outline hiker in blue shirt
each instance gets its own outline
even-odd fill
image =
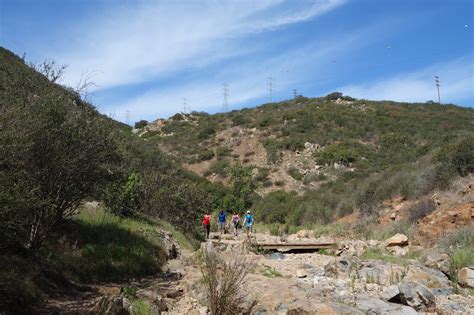
[[[244,224],[243,224],[245,228],[247,236],[247,238],[250,238],[251,236],[252,228],[254,221],[253,217],[250,212],[251,211],[247,211],[247,213],[245,216],[244,220]]]
[[[218,228],[221,233],[221,235],[225,233],[226,223],[226,215],[224,211],[222,210],[220,210],[218,216]]]

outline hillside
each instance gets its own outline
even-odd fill
[[[406,198],[418,197],[438,188],[446,188],[450,179],[457,176],[457,171],[441,170],[440,163],[443,154],[451,150],[460,142],[458,149],[467,153],[469,162],[459,173],[464,174],[472,170],[472,154],[474,134],[474,110],[453,105],[395,103],[388,101],[380,102],[354,99],[336,92],[324,97],[311,99],[303,97],[250,109],[235,110],[229,113],[210,115],[205,113],[177,114],[169,119],[155,121],[135,131],[143,138],[149,141],[156,141],[163,152],[189,170],[212,181],[228,183],[228,167],[238,162],[253,168],[254,178],[258,183],[258,193],[262,196],[271,196],[283,191],[290,195],[296,194],[307,199],[318,199],[319,207],[341,216],[362,208],[370,212],[370,208],[386,199],[402,196]]]
[[[162,271],[168,257],[167,242],[168,234],[180,239],[188,247],[202,237],[200,226],[195,224],[206,209],[212,208],[226,190],[181,168],[161,153],[157,146],[153,146],[132,134],[131,128],[100,114],[93,105],[82,99],[76,90],[56,84],[54,64],[46,64],[46,68],[35,68],[44,71],[40,73],[10,51],[0,47],[0,171],[0,301],[0,313],[35,313],[48,297],[66,293],[74,295],[86,289],[85,284],[94,284],[105,281],[126,281],[130,279],[156,275]]]

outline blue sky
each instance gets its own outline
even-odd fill
[[[75,87],[82,78],[88,78],[96,83],[87,96],[101,111],[123,121],[127,110],[131,113],[131,121],[169,116],[183,110],[183,97],[192,110],[215,112],[223,111],[222,83],[229,83],[229,109],[236,109],[269,102],[268,77],[273,77],[273,100],[291,99],[293,89],[306,96],[320,96],[336,90],[357,98],[423,102],[437,99],[433,76],[440,76],[442,102],[472,107],[474,103],[474,47],[473,24],[474,0],[358,0],[228,1],[206,0],[199,1],[51,0],[0,0],[0,45],[33,61],[52,59],[69,66],[62,80],[63,84]]]

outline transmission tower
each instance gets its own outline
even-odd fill
[[[223,108],[224,112],[227,112],[229,108],[228,102],[229,90],[229,86],[226,82],[225,84],[224,82],[222,90],[223,98]]]
[[[131,115],[129,110],[126,110],[126,124],[129,125],[130,125],[130,121]]]
[[[273,89],[274,85],[272,76],[269,76],[268,79],[268,84],[269,98],[269,102],[272,103],[273,101]]]
[[[186,114],[188,109],[187,100],[186,96],[184,99],[183,97],[183,113]]]
[[[440,93],[440,83],[439,78],[438,76],[434,76],[435,82],[436,87],[437,87],[438,98],[438,102],[441,106]]]
[[[298,96],[298,90],[297,89],[293,89],[293,96],[295,100]]]

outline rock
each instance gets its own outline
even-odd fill
[[[466,267],[460,269],[457,274],[458,282],[461,286],[465,287],[474,288],[474,268]]]
[[[440,314],[459,315],[470,314],[474,314],[474,298],[457,295],[452,295],[446,296],[440,296],[436,297],[436,311]]]
[[[167,251],[167,258],[170,259],[174,259],[178,258],[180,251],[180,247],[178,243],[171,237],[169,233],[163,230],[158,230],[158,235],[159,235],[162,242]]]
[[[373,247],[374,248],[378,246],[379,244],[380,243],[376,240],[369,240],[368,242],[367,240],[367,244],[369,247]]]
[[[404,257],[408,255],[409,249],[408,247],[392,246],[393,247],[388,247],[388,251],[394,255],[398,257]]]
[[[324,268],[324,274],[327,276],[335,276],[341,273],[347,274],[347,275],[351,273],[351,271],[356,270],[359,268],[360,263],[358,259],[353,257],[347,256],[349,257],[339,257],[334,260],[330,261]]]
[[[123,297],[119,296],[103,296],[98,299],[93,308],[92,311],[93,314],[105,314],[116,315],[127,314],[128,310],[124,306]]]
[[[435,308],[435,297],[429,288],[422,284],[418,282],[409,281],[405,281],[400,284],[399,288],[400,292],[400,300],[402,304],[407,305],[413,308],[418,311],[433,311]]]
[[[295,273],[296,277],[301,278],[306,278],[308,274],[307,274],[306,270],[305,270],[301,268],[300,268],[298,269],[297,269]]]
[[[390,219],[395,220],[397,216],[397,212],[392,212],[390,216]]]
[[[443,253],[441,254],[435,253],[431,253],[426,256],[426,258],[425,265],[432,268],[436,268],[443,272],[443,273],[448,274],[450,270],[449,269],[450,258],[449,255]]]
[[[397,234],[386,240],[386,247],[397,246],[404,246],[408,245],[408,238],[407,236],[403,234],[397,233]]]
[[[406,269],[403,267],[398,265],[385,263],[381,261],[377,260],[368,260],[362,262],[362,266],[358,272],[358,276],[362,279],[367,283],[374,283],[386,286],[399,283],[403,279],[403,275],[406,273]]]
[[[367,243],[363,241],[355,240],[350,240],[352,241],[347,241],[343,243],[339,243],[338,246],[338,250],[336,251],[336,255],[339,256],[355,256],[359,257],[360,256],[364,253],[367,248]]]
[[[288,306],[286,313],[282,314],[291,315],[332,315],[347,314],[345,315],[354,314],[364,314],[359,310],[353,307],[348,306],[343,304],[335,303],[327,302],[329,303],[312,303],[308,300],[300,300]],[[273,312],[270,313],[273,314]],[[280,312],[277,313],[280,314]]]
[[[445,274],[440,271],[436,269],[429,268],[422,265],[414,264],[408,266],[408,269],[404,278],[405,281],[410,281],[419,282],[430,288],[451,288],[451,282]]]
[[[384,287],[382,291],[379,295],[383,300],[388,301],[398,296],[400,292],[399,290],[399,286],[397,285],[389,285],[391,286]]]
[[[213,245],[211,241],[206,241],[208,242],[202,242],[200,246],[202,252],[208,252],[212,251],[213,247]]]
[[[379,299],[363,295],[358,295],[356,298],[356,307],[368,314],[378,314],[404,315],[415,315],[418,313],[414,309],[408,306],[392,303],[387,302]]]
[[[310,230],[301,230],[296,233],[297,238],[314,238],[314,232]]]

